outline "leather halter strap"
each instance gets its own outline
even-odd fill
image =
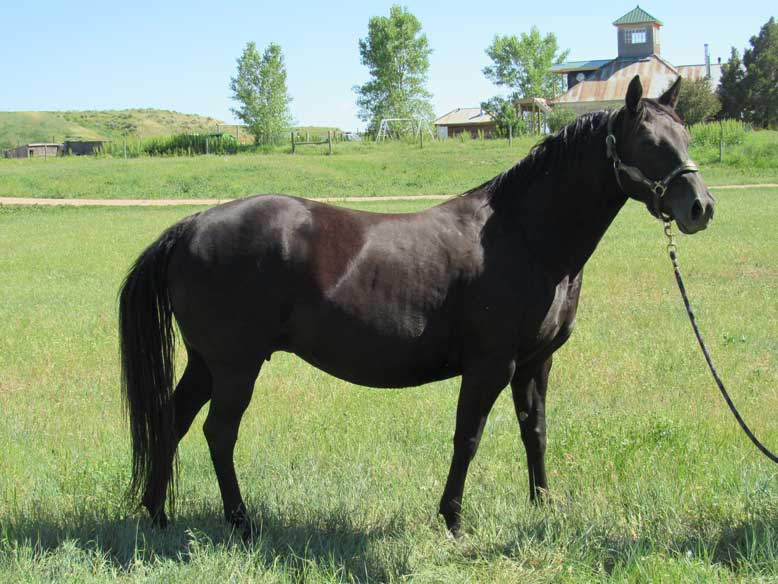
[[[690,159],[686,160],[662,179],[656,181],[648,179],[638,167],[625,164],[619,156],[616,147],[616,139],[613,131],[614,121],[621,110],[617,110],[609,114],[606,142],[606,150],[608,158],[613,160],[613,167],[617,183],[624,194],[628,196],[621,182],[620,173],[624,172],[632,181],[646,185],[652,193],[652,213],[659,219],[666,222],[672,220],[672,217],[664,213],[661,209],[662,200],[672,180],[683,174],[700,172],[697,164]]]

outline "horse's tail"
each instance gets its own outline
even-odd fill
[[[132,452],[132,476],[129,491],[130,499],[136,501],[142,496],[142,502],[152,513],[161,508],[167,495],[172,509],[174,501],[177,438],[174,423],[173,393],[175,368],[174,361],[175,338],[172,306],[167,279],[168,262],[172,251],[189,224],[191,219],[185,219],[167,230],[139,256],[125,279],[119,294],[119,324],[123,398],[130,425]]]

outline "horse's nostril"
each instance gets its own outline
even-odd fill
[[[690,217],[693,222],[697,222],[701,217],[703,213],[703,206],[699,200],[695,200],[692,206],[691,211]]]

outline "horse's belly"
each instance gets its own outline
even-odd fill
[[[296,354],[306,361],[332,375],[355,384],[377,387],[409,387],[455,376],[460,374],[460,352],[451,337],[448,327],[430,325],[411,332],[405,329],[375,323],[355,322],[340,318],[332,322],[325,316],[320,315],[316,319],[307,320],[308,326],[292,328],[280,348]],[[313,320],[317,321],[315,326],[309,326]]]

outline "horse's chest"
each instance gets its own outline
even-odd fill
[[[555,350],[565,342],[572,332],[574,325],[580,287],[580,275],[572,278],[567,276],[545,295],[539,303],[529,311],[534,317],[527,318],[524,327],[519,336],[519,349],[526,352],[541,350],[550,346]]]

